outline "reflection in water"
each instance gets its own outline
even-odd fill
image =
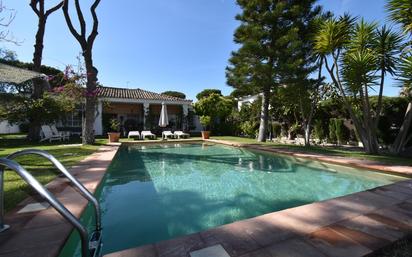
[[[256,152],[233,147],[205,144],[171,144],[167,145],[155,145],[122,147],[113,161],[109,170],[104,179],[99,197],[104,213],[103,218],[104,230],[103,237],[104,243],[103,254],[196,232],[238,220],[256,216],[266,213],[364,190],[389,183],[400,178],[365,171],[359,172],[333,166],[339,173],[327,171],[332,166],[305,160]],[[72,236],[69,242],[78,246],[78,242]],[[69,256],[70,247],[66,247],[64,252]]]

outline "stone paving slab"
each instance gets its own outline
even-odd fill
[[[10,229],[0,234],[0,257],[53,257],[58,255],[61,249],[71,232],[73,228],[56,210],[51,207],[39,211],[23,213],[17,213],[22,209],[29,204],[45,201],[38,195],[34,195],[24,200],[20,203],[12,210],[5,215],[5,223],[11,225]],[[94,192],[104,175],[106,170],[117,151],[118,147],[108,146],[104,146],[94,153],[84,159],[74,167],[69,170],[76,178],[85,183],[85,186],[92,192]],[[46,185],[46,188],[73,213],[76,217],[80,217],[87,205],[87,201],[81,196],[77,190],[71,187],[69,182],[66,178],[58,177]]]

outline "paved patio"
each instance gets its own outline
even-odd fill
[[[57,256],[72,230],[72,226],[53,208],[32,208],[27,212],[21,212],[22,209],[27,209],[37,203],[44,203],[45,201],[37,196],[33,196],[26,199],[20,203],[11,211],[5,215],[5,223],[11,225],[10,229],[0,234],[0,257],[48,257]],[[77,165],[68,170],[89,190],[94,193],[119,147],[114,146],[105,146],[83,160]],[[61,177],[57,177],[45,187],[52,193],[77,217],[79,217],[87,205],[87,201],[74,189],[70,185],[67,179]]]

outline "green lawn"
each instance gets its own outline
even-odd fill
[[[323,154],[331,156],[339,156],[355,158],[361,159],[368,160],[378,161],[383,163],[401,165],[412,165],[412,158],[405,158],[382,154],[380,155],[372,155],[364,153],[360,150],[346,149],[342,147],[330,147],[314,146],[306,147],[298,145],[289,145],[272,142],[259,143],[254,139],[238,137],[226,136],[215,136],[210,139],[226,140],[244,144],[255,144],[269,147],[271,148],[288,150],[306,153],[314,153]]]
[[[0,157],[3,157],[16,151],[24,149],[32,148],[45,150],[49,152],[53,155],[67,167],[72,166],[97,150],[100,146],[107,141],[104,139],[97,139],[95,145],[84,146],[80,145],[80,139],[72,140],[68,142],[38,143],[31,143],[25,140],[25,135],[19,134],[12,135],[0,135]],[[10,171],[5,171],[5,211],[9,210],[32,193],[33,193],[32,189],[15,173]],[[16,158],[19,162],[21,164],[37,178],[42,184],[46,184],[58,174],[51,164],[45,159],[38,156],[31,155]]]

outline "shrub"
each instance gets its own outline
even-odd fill
[[[338,142],[338,144],[343,144],[345,140],[345,131],[344,121],[341,119],[335,119],[335,130],[336,138]]]
[[[251,121],[244,121],[240,126],[240,128],[244,135],[252,138],[256,137],[257,131],[257,127],[256,123],[255,123]]]
[[[209,127],[211,123],[211,118],[212,117],[208,116],[203,115],[205,116],[200,116],[200,123],[203,127],[204,130],[207,130]]]
[[[336,120],[335,118],[331,118],[329,121],[329,127],[328,125],[329,132],[328,136],[329,134],[328,141],[331,143],[336,143],[337,138],[336,137],[336,124],[335,120]]]
[[[110,127],[113,133],[114,132],[119,132],[120,128],[120,121],[119,121],[116,119],[111,119],[110,122]]]
[[[315,138],[320,139],[318,140],[323,140],[325,138],[325,134],[326,134],[321,120],[316,120],[314,124],[313,135],[314,133]]]

